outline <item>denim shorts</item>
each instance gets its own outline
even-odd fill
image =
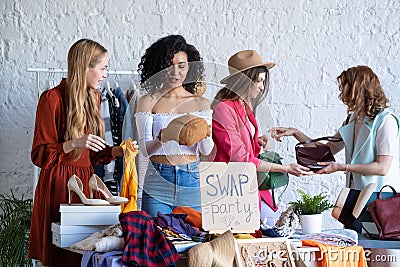
[[[146,172],[143,188],[142,205],[142,209],[152,216],[156,218],[158,210],[164,214],[172,213],[173,209],[178,206],[189,206],[200,211],[200,190],[198,166],[198,160],[189,164],[177,165],[176,166],[149,162],[148,168]]]

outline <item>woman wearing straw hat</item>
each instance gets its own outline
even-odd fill
[[[261,150],[261,146],[265,148],[267,146],[268,140],[266,136],[258,136],[258,125],[255,116],[256,108],[265,98],[268,92],[269,84],[269,70],[276,65],[272,62],[265,63],[257,52],[253,50],[244,50],[236,53],[229,59],[228,64],[230,75],[220,81],[226,86],[218,92],[212,105],[213,111],[212,135],[215,143],[215,150],[212,156],[214,161],[225,162],[251,162],[256,165],[257,171],[264,172],[286,172],[298,176],[311,174],[307,168],[297,164],[281,165],[260,160],[258,156]],[[276,211],[269,191],[263,191],[263,198],[272,209]]]

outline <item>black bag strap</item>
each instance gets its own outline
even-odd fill
[[[397,196],[398,194],[394,188],[390,185],[386,185],[382,186],[382,187],[379,192],[379,194],[377,199],[382,199],[382,191],[385,187],[389,187],[392,191],[393,192],[393,196]]]
[[[305,141],[297,143],[295,146],[296,147],[300,146],[301,145],[308,144],[321,141],[338,142],[344,141],[343,140],[343,139],[338,137],[332,136],[324,136],[326,137],[322,137],[314,139],[309,139]]]
[[[272,193],[273,207],[276,208],[277,206],[276,202],[275,197],[274,189],[271,189]],[[288,186],[289,182],[288,185],[287,183],[284,189],[281,193],[278,198],[280,200],[283,194],[286,190]]]

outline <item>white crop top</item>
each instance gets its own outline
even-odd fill
[[[147,112],[139,112],[134,114],[137,126],[139,139],[139,144],[142,149],[140,149],[146,156],[150,157],[156,155],[194,155],[199,156],[199,153],[206,155],[210,154],[213,148],[214,144],[211,136],[190,147],[182,145],[175,141],[171,141],[164,143],[160,149],[152,153],[142,150],[146,150],[146,142],[152,141],[156,139],[161,129],[166,128],[170,121],[176,118],[187,114],[191,114],[199,117],[205,119],[210,126],[212,125],[212,109],[195,112],[191,112],[183,114],[176,114],[158,113],[154,114]]]

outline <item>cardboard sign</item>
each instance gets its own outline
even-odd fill
[[[202,217],[202,226],[204,230],[212,232],[224,232],[227,230],[234,232],[253,232],[260,228],[260,218],[258,196],[258,185],[256,173],[256,168],[253,163],[241,162],[231,162],[227,164],[222,162],[200,162],[199,167]]]

